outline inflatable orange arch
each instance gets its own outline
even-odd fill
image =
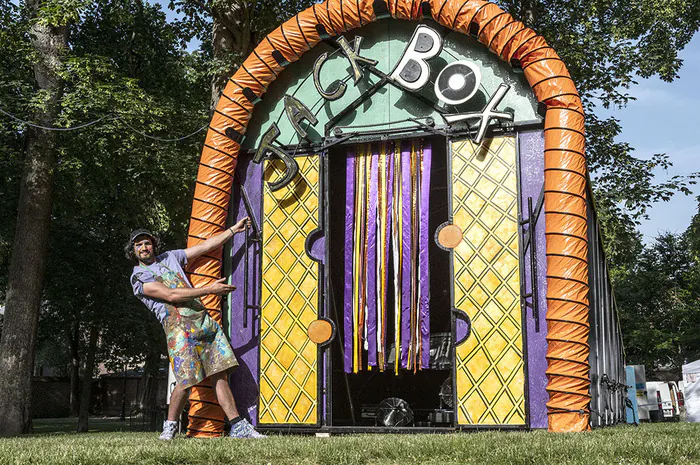
[[[586,199],[587,172],[585,155],[584,116],[581,100],[566,67],[553,48],[540,36],[493,3],[480,0],[432,0],[424,2],[413,0],[326,0],[294,16],[264,38],[228,82],[218,103],[207,134],[199,165],[188,236],[189,247],[223,230],[225,226],[240,145],[225,135],[230,128],[244,135],[256,103],[288,63],[294,62],[322,40],[322,34],[336,36],[378,20],[375,10],[388,13],[395,19],[419,21],[428,10],[436,22],[455,31],[471,35],[506,62],[520,66],[538,101],[546,107],[544,158],[545,162],[544,199],[546,231],[547,279],[548,403],[549,430],[559,432],[589,430],[589,333],[587,212]],[[190,436],[220,435],[223,429],[223,411],[216,405],[212,389],[193,387],[191,395]],[[222,261],[220,251],[218,256],[204,256],[189,266],[193,286],[205,286],[222,275]],[[214,318],[221,322],[221,298],[208,295],[203,301]],[[201,418],[220,420],[203,424]]]

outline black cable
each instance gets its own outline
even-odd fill
[[[118,118],[114,115],[109,114],[105,115],[98,119],[75,127],[68,128],[52,127],[48,127],[40,125],[26,121],[7,112],[1,109],[0,108],[0,113],[1,113],[19,122],[28,126],[45,130],[52,131],[70,131],[82,129],[89,126],[93,125],[109,117]]]
[[[167,138],[160,138],[155,136],[151,136],[135,128],[128,123],[122,118],[117,118],[123,123],[130,129],[136,133],[144,137],[158,141],[165,142],[176,142],[184,140],[193,136],[206,129],[209,125],[208,123],[203,126],[195,131],[183,137],[166,139]]]
[[[112,114],[107,114],[96,120],[76,126],[67,128],[42,126],[22,119],[0,108],[0,113],[1,113],[25,125],[36,128],[49,131],[56,131],[65,132],[79,130],[96,124],[107,119],[117,120],[121,122],[131,130],[136,133],[146,138],[162,142],[178,142],[189,138],[199,133],[208,127],[208,123],[190,134],[176,138],[162,138],[150,135],[137,129],[130,124],[123,118],[118,115]]]

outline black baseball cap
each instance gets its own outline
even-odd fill
[[[145,235],[150,237],[152,241],[155,241],[155,237],[149,230],[143,229],[137,229],[133,231],[130,234],[129,245],[133,246],[135,239],[139,236]]]

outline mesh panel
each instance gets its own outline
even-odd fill
[[[260,334],[260,373],[259,424],[316,424],[318,416],[317,347],[307,336],[307,327],[318,316],[318,264],[308,257],[305,250],[306,236],[318,227],[319,179],[319,159],[316,155],[296,159],[299,164],[299,174],[291,184],[275,192],[271,193],[265,181],[263,205],[264,210],[262,276],[262,312]],[[281,161],[266,162],[264,180],[277,178],[283,169]]]
[[[467,313],[471,321],[471,336],[456,349],[457,420],[460,425],[525,425],[523,344],[520,301],[517,187],[515,138],[503,137],[485,141],[481,148],[469,141],[453,142],[452,147],[452,185],[453,223],[462,229],[463,240],[454,250],[454,289],[455,307]]]

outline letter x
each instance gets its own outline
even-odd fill
[[[501,120],[513,121],[514,115],[509,112],[500,112],[495,110],[511,87],[502,83],[487,104],[483,111],[479,112],[471,112],[448,115],[442,115],[447,124],[452,124],[457,122],[475,119],[480,121],[479,126],[479,130],[477,136],[473,141],[480,145],[483,140],[487,129],[492,119]]]

